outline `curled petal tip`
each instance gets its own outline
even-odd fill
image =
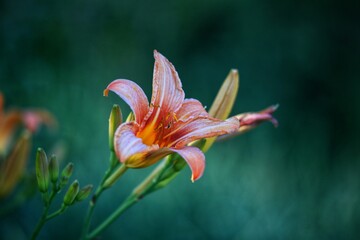
[[[277,119],[276,119],[272,117],[269,121],[272,123],[275,128],[277,128],[279,124],[278,123]]]
[[[271,108],[271,113],[275,112],[279,107],[279,104],[276,104],[269,107],[270,110]]]
[[[273,127],[278,127],[279,124],[278,123],[277,119],[274,118],[271,114],[275,112],[278,109],[279,105],[280,104],[277,104],[273,105],[264,110],[263,113],[265,113],[269,115],[269,119],[268,120],[275,126]]]
[[[103,92],[103,96],[107,97],[109,92],[109,90],[107,87]]]
[[[153,52],[154,58],[156,58],[156,56],[160,54],[161,55],[155,48]]]

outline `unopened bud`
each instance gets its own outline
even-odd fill
[[[59,164],[57,159],[55,155],[52,155],[49,161],[49,167],[50,179],[52,183],[56,183],[58,179],[59,175]]]
[[[93,189],[93,185],[87,185],[81,189],[78,193],[76,197],[76,201],[81,201],[87,198],[91,193]]]
[[[49,178],[48,163],[46,154],[44,150],[40,148],[38,148],[36,155],[36,174],[38,185],[40,192],[44,193],[48,191],[49,182]]]
[[[79,191],[79,183],[76,179],[70,186],[66,193],[64,197],[63,203],[67,206],[72,205]]]
[[[114,151],[114,136],[115,132],[118,127],[122,122],[122,114],[119,105],[114,104],[111,111],[109,119],[109,146],[111,151]]]
[[[227,76],[220,89],[209,111],[210,116],[218,119],[223,120],[227,119],[231,111],[235,101],[237,94],[239,86],[239,75],[237,69],[232,69]],[[216,139],[216,137],[208,138],[205,145],[202,149],[205,153],[212,145]]]
[[[71,176],[73,172],[73,167],[74,167],[73,163],[69,163],[63,170],[61,176],[60,188],[64,187],[68,182],[68,181]]]

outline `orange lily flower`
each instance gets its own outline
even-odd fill
[[[116,80],[110,83],[104,91],[104,95],[107,96],[109,90],[120,96],[131,108],[135,116],[135,120],[121,124],[116,131],[114,139],[115,152],[120,161],[130,168],[137,168],[146,167],[157,162],[164,157],[172,153],[177,153],[186,161],[192,172],[192,182],[198,179],[202,176],[205,166],[205,157],[202,151],[198,148],[187,145],[195,140],[228,134],[236,132],[240,127],[239,119],[235,117],[230,118],[225,121],[211,117],[209,115],[199,101],[195,99],[186,99],[181,82],[173,65],[162,55],[155,50],[154,53],[155,62],[153,76],[153,90],[150,105],[143,90],[135,83],[131,81],[123,79]]]

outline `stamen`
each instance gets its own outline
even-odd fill
[[[176,123],[178,120],[177,115],[176,117],[176,113],[173,113],[173,117],[175,120]]]
[[[159,126],[157,126],[154,130],[155,132],[160,130],[163,126],[162,122],[161,124],[160,122]]]

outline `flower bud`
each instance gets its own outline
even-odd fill
[[[232,69],[226,78],[219,91],[209,111],[209,115],[212,117],[223,120],[227,119],[231,111],[235,101],[237,94],[239,86],[239,75],[237,69]],[[216,137],[208,138],[206,143],[202,150],[205,152],[209,149],[216,139]]]
[[[111,111],[109,119],[109,146],[111,151],[114,151],[114,136],[115,132],[118,127],[122,122],[122,114],[119,105],[114,104]]]
[[[59,175],[59,164],[57,160],[55,155],[52,155],[49,161],[49,168],[50,178],[51,182],[55,184],[57,182]]]
[[[36,174],[38,185],[40,192],[44,193],[48,191],[49,182],[49,178],[48,163],[46,154],[44,150],[40,148],[38,148],[36,155]]]
[[[93,189],[93,185],[87,185],[81,189],[78,193],[76,197],[76,201],[81,201],[87,198],[91,193]]]
[[[73,163],[69,163],[63,170],[61,176],[60,188],[64,187],[68,182],[68,181],[71,176],[73,172],[73,167],[74,167]]]
[[[76,197],[79,192],[79,183],[76,179],[70,186],[66,193],[64,197],[63,203],[67,206],[72,205]]]
[[[235,101],[239,86],[239,75],[237,70],[236,69],[232,69],[227,76],[220,89],[219,90],[217,95],[210,109],[209,110],[209,115],[212,117],[223,120],[227,119],[231,111]]]

